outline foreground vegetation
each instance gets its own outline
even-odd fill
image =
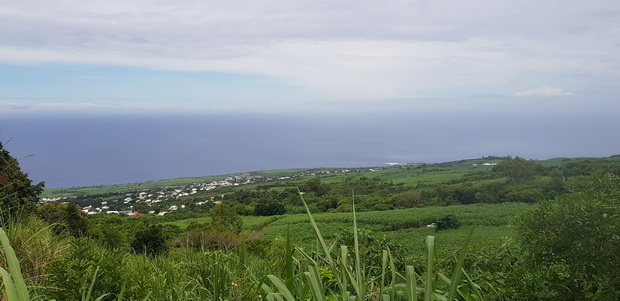
[[[32,183],[6,151],[0,147],[0,220],[7,237],[0,231],[3,250],[0,262],[4,298],[8,300],[390,300],[615,300],[620,298],[620,261],[615,253],[620,247],[620,183],[617,155],[609,158],[558,159],[542,162],[506,157],[495,157],[426,166],[411,166],[345,173],[329,173],[222,188],[168,200],[165,206],[185,205],[185,209],[163,215],[147,214],[131,217],[107,214],[86,215],[77,205],[114,200],[114,195],[81,195],[72,203],[53,202],[36,206],[43,185]]]

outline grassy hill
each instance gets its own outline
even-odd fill
[[[539,161],[524,160],[519,158],[483,158],[432,164],[413,164],[385,167],[301,169],[252,172],[220,176],[174,179],[147,183],[46,190],[46,196],[66,197],[36,210],[50,223],[72,227],[84,218],[85,236],[78,238],[52,236],[50,225],[30,226],[32,233],[49,235],[49,239],[35,241],[58,242],[57,246],[34,248],[24,245],[18,253],[29,254],[34,250],[46,255],[35,258],[48,258],[48,250],[60,250],[53,263],[36,263],[31,266],[52,266],[41,287],[53,287],[53,291],[39,293],[58,299],[71,293],[79,298],[87,280],[100,268],[103,272],[96,282],[96,294],[114,293],[116,297],[125,293],[133,299],[182,299],[190,294],[197,300],[217,299],[218,292],[226,291],[227,299],[247,300],[265,292],[259,289],[269,273],[284,279],[285,261],[295,262],[298,275],[320,256],[317,240],[302,201],[302,196],[327,242],[335,246],[348,245],[352,251],[353,205],[355,201],[360,248],[368,274],[381,272],[382,251],[389,249],[396,270],[403,271],[405,264],[413,264],[412,272],[429,275],[450,270],[469,233],[473,234],[463,266],[470,278],[461,281],[460,287],[472,287],[481,300],[570,300],[563,289],[580,281],[574,289],[582,296],[607,291],[620,297],[617,289],[600,289],[618,278],[609,273],[597,278],[571,270],[567,263],[580,262],[592,266],[590,250],[575,252],[579,260],[567,260],[563,257],[544,262],[534,261],[526,254],[536,254],[538,246],[524,244],[524,230],[546,228],[535,236],[541,249],[549,242],[546,230],[563,229],[561,235],[566,241],[551,242],[555,254],[574,249],[570,243],[577,239],[579,246],[597,244],[597,256],[606,255],[604,267],[616,257],[617,238],[604,229],[618,229],[616,220],[607,217],[618,216],[616,203],[598,205],[590,200],[610,202],[617,201],[618,177],[610,174],[620,174],[620,155],[606,158],[561,158]],[[325,260],[318,261],[324,289],[331,287],[329,269],[325,269]],[[576,216],[565,214],[565,203],[575,203],[588,210],[569,211]],[[285,238],[289,233],[296,252],[285,254]],[[426,253],[435,254],[436,266],[424,267]],[[437,242],[435,251],[427,252],[427,236],[434,236]],[[66,200],[95,213],[86,217],[72,204],[60,204]],[[543,221],[550,211],[558,222],[550,227]],[[133,217],[110,213],[119,210],[140,212]],[[201,281],[220,278],[221,285]],[[585,244],[578,237],[597,237]],[[595,226],[589,227],[582,219],[596,221]],[[350,255],[341,255],[334,249],[334,255],[346,260]],[[522,224],[529,216],[530,223],[525,229]],[[31,234],[22,234],[30,242]],[[542,255],[551,254],[544,248]]]
[[[400,166],[386,167],[331,168],[301,169],[271,170],[199,177],[187,177],[135,183],[64,188],[46,188],[41,197],[67,197],[102,194],[118,193],[148,189],[155,189],[163,187],[180,186],[223,180],[228,178],[235,177],[261,176],[265,178],[271,178],[273,182],[299,183],[303,181],[303,176],[322,171],[341,171],[319,175],[327,182],[337,182],[349,177],[379,177],[399,183],[438,183],[456,178],[468,172],[480,170],[487,170],[491,167],[481,166],[473,166],[473,164],[492,163],[497,163],[499,159],[473,159],[435,164],[409,164]],[[283,177],[292,177],[289,179],[277,179]],[[347,170],[350,172],[340,172]]]

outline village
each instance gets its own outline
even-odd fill
[[[160,216],[186,208],[186,204],[181,204],[180,200],[208,191],[228,187],[292,179],[292,178],[313,176],[334,173],[354,173],[380,170],[384,167],[367,167],[365,168],[327,168],[307,170],[287,176],[271,177],[265,177],[260,175],[240,176],[231,176],[221,180],[204,183],[193,183],[188,185],[168,186],[155,189],[148,189],[137,191],[131,191],[104,197],[95,195],[90,195],[79,197],[66,197],[42,198],[39,203],[42,204],[52,202],[66,203],[71,202],[81,207],[83,212],[88,215],[103,214],[112,214],[137,217],[146,214],[151,214]],[[210,203],[217,205],[222,203],[214,196],[210,196],[191,203],[196,206],[200,206]]]

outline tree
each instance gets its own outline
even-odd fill
[[[620,248],[620,177],[610,174],[598,174],[590,177],[589,186],[582,191],[561,196],[553,200],[544,201],[535,209],[519,217],[515,223],[519,232],[523,247],[526,252],[530,271],[539,271],[530,283],[552,283],[545,291],[553,292],[546,298],[561,300],[572,300],[583,299],[585,295],[597,300],[618,300],[620,296],[620,258],[617,253]]]
[[[305,188],[309,191],[314,192],[314,194],[318,197],[320,197],[326,194],[330,189],[330,187],[326,184],[322,183],[320,179],[318,178],[314,178],[305,182]]]
[[[212,218],[212,227],[217,230],[226,231],[230,231],[236,234],[240,233],[243,225],[243,221],[236,211],[229,206],[225,204],[220,204],[215,206],[210,210],[210,214]]]
[[[79,207],[74,204],[68,204],[48,203],[37,208],[37,215],[50,224],[56,234],[67,233],[75,237],[79,237],[86,234],[89,230],[89,224],[85,214]]]
[[[415,191],[406,191],[408,192],[403,192],[396,195],[391,198],[391,203],[396,207],[401,208],[405,208],[420,207],[429,202],[432,199],[428,195],[424,195],[423,193]]]
[[[162,225],[150,225],[147,229],[137,232],[134,240],[131,246],[134,251],[140,253],[145,253],[150,256],[153,256],[161,254],[165,254],[168,252],[168,248],[166,244],[166,238],[162,230]]]
[[[20,208],[25,212],[32,212],[38,200],[39,195],[43,190],[44,182],[33,185],[27,174],[22,172],[18,162],[15,158],[11,157],[9,152],[3,146],[0,141],[0,213],[10,212],[14,215]]]
[[[517,156],[513,159],[512,157],[508,157],[497,164],[493,169],[494,172],[497,172],[507,177],[509,182],[513,184],[517,184],[525,182],[534,179],[536,173],[535,169],[536,163],[531,160],[527,160]]]
[[[274,200],[264,200],[257,203],[254,210],[255,215],[260,216],[264,216],[281,215],[285,213],[285,209],[284,205]]]
[[[545,191],[549,196],[554,197],[562,194],[565,193],[566,189],[565,184],[565,179],[564,175],[559,168],[553,168],[549,174],[551,180],[550,182],[545,189]]]

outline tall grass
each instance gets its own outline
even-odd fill
[[[470,300],[470,292],[480,290],[472,281],[461,281],[462,269],[468,244],[471,239],[471,230],[457,260],[450,278],[435,269],[435,236],[428,236],[426,240],[427,255],[425,269],[407,265],[403,274],[397,270],[390,250],[383,250],[381,268],[364,266],[359,247],[357,220],[354,201],[352,219],[354,240],[352,257],[345,245],[340,246],[339,253],[335,251],[337,242],[329,245],[324,238],[302,194],[299,193],[306,210],[309,221],[318,242],[318,252],[309,254],[299,248],[295,250],[302,258],[295,258],[292,251],[287,247],[287,264],[296,263],[296,273],[288,266],[284,281],[272,274],[268,276],[271,285],[265,282],[262,286],[268,300],[278,301],[311,300],[381,300],[385,301],[400,300],[416,301],[421,299],[425,301],[438,300],[453,300],[458,296]]]
[[[0,241],[5,254],[9,269],[8,271],[0,267],[0,274],[2,278],[2,283],[4,288],[6,299],[9,301],[29,301],[30,299],[29,292],[27,288],[22,274],[20,265],[14,250],[10,244],[8,237],[4,230],[0,228]]]
[[[54,234],[53,230],[47,223],[40,219],[30,216],[19,222],[10,219],[6,233],[11,244],[15,251],[17,257],[20,261],[23,269],[23,273],[28,282],[36,283],[41,281],[47,277],[47,270],[52,263],[60,257],[63,252],[69,247],[67,240]],[[0,260],[1,265],[3,260]]]

